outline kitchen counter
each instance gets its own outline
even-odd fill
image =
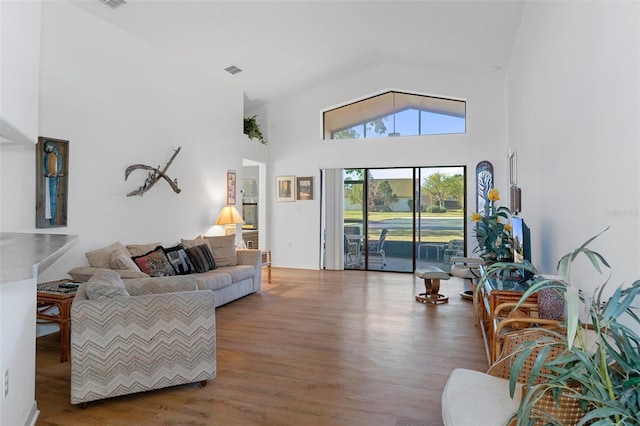
[[[0,237],[0,284],[25,280],[35,278],[71,248],[77,241],[78,235],[23,233],[13,233],[1,232]]]

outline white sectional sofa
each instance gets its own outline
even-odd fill
[[[215,295],[215,307],[220,306],[250,294],[260,292],[262,259],[261,251],[253,249],[235,249],[235,236],[206,236],[193,239],[182,239],[181,243],[165,248],[159,242],[147,244],[132,244],[125,246],[118,241],[112,245],[85,253],[90,266],[75,267],[68,272],[76,282],[87,282],[99,269],[109,269],[117,271],[122,279],[143,278],[152,276],[191,275],[196,278],[198,290],[211,290]],[[192,262],[194,247],[206,245],[211,254],[201,255],[207,250],[201,250],[196,257],[196,262]],[[209,256],[213,258],[214,268],[208,262]]]

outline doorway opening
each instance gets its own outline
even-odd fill
[[[243,241],[246,247],[251,248],[258,248],[264,251],[268,244],[268,228],[266,225],[267,216],[266,193],[266,164],[248,159],[243,159],[242,188],[242,214],[244,222],[242,229],[243,237]]]

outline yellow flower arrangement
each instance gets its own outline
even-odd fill
[[[483,217],[482,214],[476,212],[472,214],[471,219],[471,220],[475,222],[479,222],[481,221]]]
[[[496,207],[495,203],[500,200],[500,194],[497,188],[490,190],[487,196],[488,202],[485,204],[483,213],[476,212],[471,215],[471,220],[476,223],[476,235],[478,246],[475,251],[480,253],[480,257],[487,262],[504,261],[511,261],[513,258],[512,246],[513,247],[512,227],[510,223],[511,213],[507,206]]]

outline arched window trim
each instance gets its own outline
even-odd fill
[[[397,90],[386,90],[381,92],[335,106],[322,111],[322,123],[323,139],[333,139],[333,135],[338,132],[360,126],[365,130],[367,123],[409,110],[446,115],[459,118],[466,118],[466,100]],[[417,115],[419,121],[421,113]]]

